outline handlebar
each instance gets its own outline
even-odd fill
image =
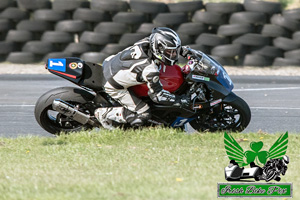
[[[191,71],[197,72],[199,73],[215,75],[217,76],[219,73],[221,66],[219,63],[207,55],[200,51],[198,51],[192,50],[191,53],[193,54],[188,54],[188,58],[189,60],[187,63],[187,64],[191,69]]]

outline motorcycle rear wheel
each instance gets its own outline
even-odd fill
[[[190,122],[190,125],[196,130],[201,132],[205,131],[212,132],[220,131],[239,132],[243,131],[247,127],[250,122],[251,118],[251,113],[250,109],[248,105],[244,100],[237,96],[236,96],[234,100],[229,102],[224,102],[220,103],[218,107],[214,109],[214,114],[212,115],[203,114],[199,114],[196,119]]]
[[[79,88],[69,87],[60,87],[62,88],[57,88],[49,91],[42,95],[38,100],[35,106],[35,117],[40,126],[45,130],[51,134],[58,135],[63,132],[64,133],[74,132],[86,129],[93,128],[89,124],[83,125],[71,119],[70,118],[59,113],[52,108],[52,104],[55,99],[61,99],[73,105],[78,106],[80,111],[85,112],[83,113],[94,115],[93,113],[94,111],[87,107],[88,101],[92,101],[94,99],[94,95],[86,91]]]

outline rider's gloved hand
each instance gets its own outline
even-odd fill
[[[180,55],[184,57],[185,58],[187,58],[189,53],[190,54],[191,54],[191,50],[189,46],[182,46],[180,50]]]
[[[189,74],[191,70],[190,66],[188,65],[186,65],[182,67],[181,70],[183,74]]]
[[[180,55],[189,60],[197,58],[199,58],[200,55],[197,53],[198,52],[192,49],[188,46],[182,46],[180,50]]]
[[[176,99],[174,103],[175,106],[185,107],[189,107],[190,106],[191,98],[189,96],[185,95],[179,95],[181,96],[176,96]]]

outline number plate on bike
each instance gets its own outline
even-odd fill
[[[66,72],[66,59],[48,59],[48,69],[53,70],[59,71],[62,72]]]
[[[174,127],[180,127],[193,120],[194,119],[196,118],[189,118],[177,117],[177,119],[173,122],[171,126]]]

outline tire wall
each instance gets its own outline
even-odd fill
[[[210,55],[224,65],[241,66],[300,66],[300,8],[288,10],[282,9],[281,4],[276,2],[264,1],[246,0],[242,3],[205,3],[201,1],[191,1],[167,4],[155,1],[131,0],[127,1],[109,0],[5,0],[0,5],[0,62],[8,61],[14,63],[35,63],[44,62],[49,58],[55,58],[75,56],[90,62],[102,63],[105,58],[122,50],[140,39],[150,35],[152,28],[159,26],[170,27],[178,33],[182,41],[182,45],[186,45]],[[184,58],[179,58],[181,63],[185,62]]]

